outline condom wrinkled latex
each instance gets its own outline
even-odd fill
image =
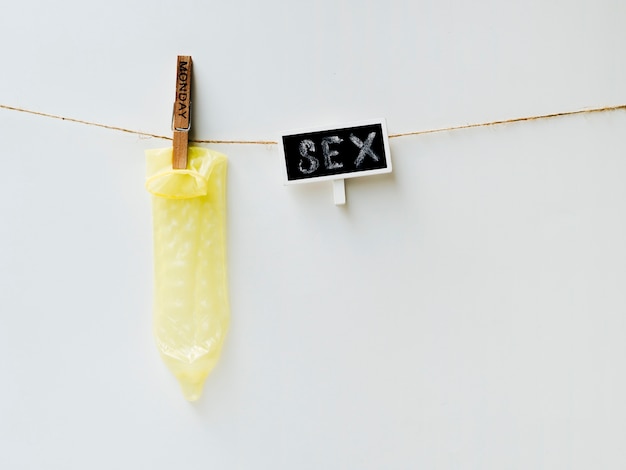
[[[194,401],[200,397],[205,380],[218,361],[229,323],[229,309],[226,266],[226,157],[220,153],[199,147],[190,147],[188,151],[188,165],[186,169],[172,169],[172,148],[146,150],[147,166],[146,188],[152,195],[154,250],[154,299],[153,324],[157,347],[164,362],[177,379],[187,400]]]

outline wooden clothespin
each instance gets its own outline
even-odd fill
[[[185,169],[187,165],[188,136],[191,126],[191,90],[192,68],[192,60],[191,56],[178,56],[177,62],[176,93],[172,119],[173,141],[173,155],[172,164],[174,169]]]

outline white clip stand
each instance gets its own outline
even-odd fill
[[[334,201],[335,206],[342,206],[346,204],[345,179],[349,178],[387,173],[392,171],[386,124],[384,118],[341,125],[319,127],[283,132],[277,141],[282,142],[281,151],[284,163],[283,172],[285,184],[308,183],[316,181],[332,181]]]
[[[343,205],[346,203],[345,184],[345,179],[336,179],[332,181],[333,185],[333,191],[334,201],[335,205]]]

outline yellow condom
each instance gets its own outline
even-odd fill
[[[226,269],[225,204],[227,158],[220,153],[192,146],[188,150],[188,169],[172,170],[172,148],[147,150],[147,176],[146,187],[152,195],[154,243],[155,292],[154,301],[154,332],[158,348],[165,363],[177,378],[188,401],[195,401],[200,397],[205,379],[217,362],[229,323],[229,310]]]

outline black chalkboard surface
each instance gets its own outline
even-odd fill
[[[281,137],[287,183],[298,183],[322,180],[347,178],[392,172],[386,126],[384,120],[376,120],[335,127],[319,128],[282,133]]]

